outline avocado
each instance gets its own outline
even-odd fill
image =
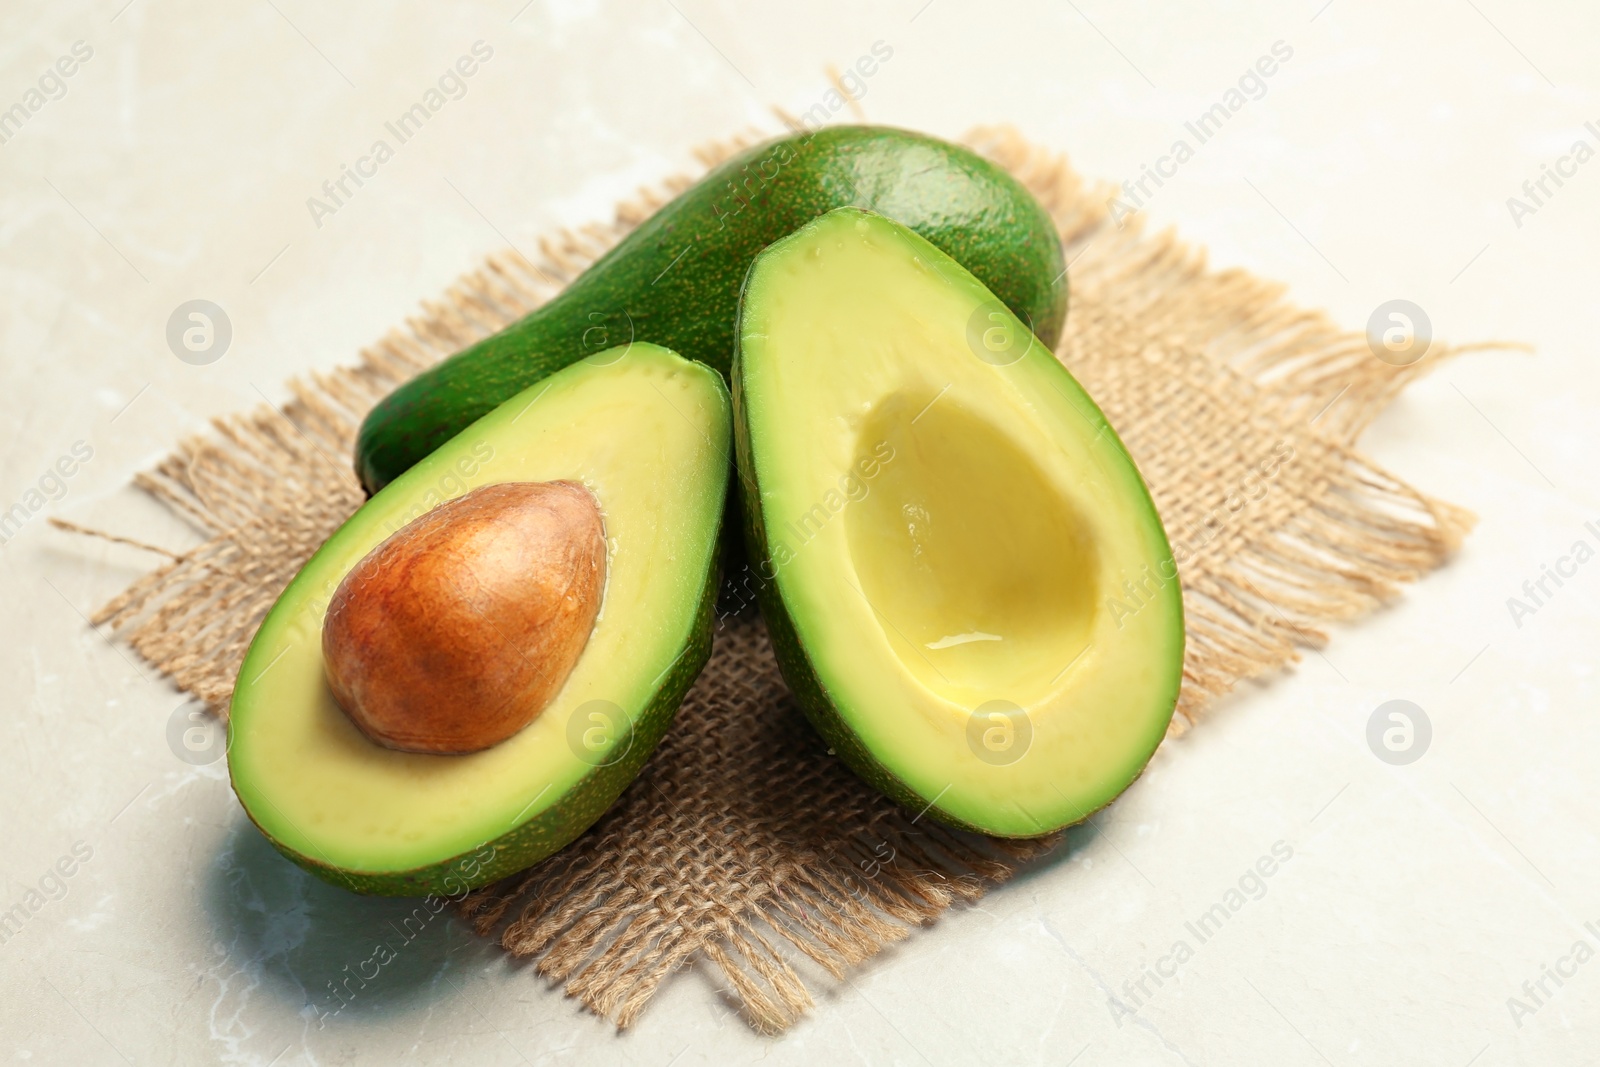
[[[1136,778],[1165,734],[1178,694],[1185,646],[1181,594],[1166,534],[1140,473],[1103,414],[1045,344],[969,271],[918,234],[880,215],[847,207],[822,216],[757,256],[743,290],[733,377],[736,445],[748,551],[764,580],[757,593],[782,673],[811,722],[854,771],[905,808],[962,828],[1004,837],[1036,837],[1078,822],[1110,802]]]
[[[753,257],[767,245],[830,209],[850,205],[870,207],[907,225],[966,266],[1047,343],[1055,342],[1067,311],[1067,287],[1060,243],[1049,215],[1011,175],[967,149],[921,134],[881,127],[840,126],[789,135],[749,149],[717,168],[650,217],[554,298],[519,321],[436,365],[395,390],[368,414],[357,437],[356,470],[368,492],[375,492],[490,409],[558,369],[600,350],[631,340],[657,343],[728,374],[739,289]]]
[[[657,346],[642,343],[601,352],[549,377],[478,420],[369,500],[312,556],[266,616],[244,659],[230,711],[228,763],[234,789],[250,818],[280,851],[307,870],[357,892],[389,895],[458,894],[526,867],[569,843],[598,818],[637,774],[710,654],[718,540],[730,463],[730,399],[718,373]],[[327,680],[321,637],[330,603],[346,574],[374,548],[429,511],[485,485],[567,482],[591,492],[602,513],[606,553],[602,602],[570,674],[536,718],[508,739],[467,755],[422,754],[383,747],[359,730],[336,702]]]

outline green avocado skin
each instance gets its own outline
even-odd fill
[[[439,363],[395,390],[370,412],[359,429],[356,472],[369,493],[375,492],[472,422],[529,385],[586,356],[629,341],[649,341],[729,374],[735,343],[734,323],[741,283],[752,260],[765,246],[830,210],[845,206],[869,207],[920,234],[975,275],[1049,346],[1054,347],[1067,312],[1067,285],[1061,245],[1048,213],[1014,177],[969,150],[923,134],[883,127],[837,126],[792,134],[754,147],[720,166],[650,217],[552,300],[513,325]]]
[[[565,847],[595,823],[634,780],[670,726],[684,698],[711,655],[718,568],[714,559],[705,581],[699,607],[684,652],[658,682],[656,692],[633,725],[631,743],[624,756],[609,765],[595,767],[567,791],[557,803],[501,837],[439,863],[407,871],[374,873],[344,870],[289,847],[256,825],[286,858],[325,881],[360,894],[386,896],[436,896],[460,899],[469,891],[529,867]]]

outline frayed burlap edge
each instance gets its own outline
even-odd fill
[[[1006,129],[980,129],[968,142],[1015,173],[1052,212],[1073,266],[1074,306],[1060,355],[1074,370],[1095,370],[1093,345],[1113,335],[1157,365],[1174,353],[1202,353],[1228,380],[1191,383],[1216,398],[1232,389],[1283,425],[1333,474],[1313,507],[1230,530],[1204,553],[1215,562],[1183,570],[1190,647],[1175,733],[1239,681],[1275,671],[1326,640],[1325,625],[1366,611],[1447,558],[1471,524],[1469,513],[1421,494],[1351,450],[1356,436],[1411,379],[1458,350],[1438,346],[1421,364],[1395,369],[1371,357],[1364,338],[1286,300],[1283,287],[1238,270],[1216,272],[1171,233],[1149,236],[1137,217],[1118,227],[1108,216],[1109,189],[1088,187],[1063,160]],[[266,605],[319,542],[320,516],[353,512],[363,498],[348,464],[355,429],[370,406],[410,375],[536,308],[693,179],[679,176],[621,206],[611,224],[584,226],[541,241],[537,264],[512,251],[495,254],[346,367],[290,381],[288,403],[216,419],[210,432],[190,437],[136,484],[192,523],[205,540],[139,580],[95,614],[178,686],[224,712],[238,664]],[[607,819],[587,838],[539,868],[469,897],[463,912],[516,955],[539,957],[539,969],[596,1012],[629,1026],[669,973],[701,956],[718,968],[750,1023],[767,1032],[782,1029],[811,1006],[811,994],[779,945],[792,945],[835,979],[958,901],[973,901],[1055,841],[993,842],[921,823],[896,810],[864,813],[836,849],[853,871],[889,849],[906,860],[862,882],[827,865],[773,856],[785,869],[723,909],[712,936],[690,936],[604,876],[607,836],[627,829]],[[1162,475],[1130,440],[1172,532],[1198,521],[1187,501],[1163,492]],[[708,168],[762,136],[752,131],[696,153]],[[1115,321],[1093,319],[1105,293],[1116,293]],[[264,528],[298,532],[299,542],[256,536]],[[759,641],[759,621],[732,638]],[[1173,381],[1182,383],[1184,361],[1173,358]]]
[[[1375,358],[1365,335],[1340,328],[1324,313],[1291,304],[1284,286],[1239,269],[1211,271],[1204,252],[1182,243],[1171,229],[1151,237],[1140,214],[1113,221],[1114,185],[1088,186],[1061,157],[1031,145],[1010,129],[998,128],[972,132],[967,142],[1017,175],[1046,205],[1062,234],[1073,282],[1072,322],[1058,351],[1070,369],[1094,359],[1085,347],[1112,336],[1156,366],[1173,365],[1173,350],[1198,351],[1252,387],[1257,399],[1271,400],[1270,421],[1305,440],[1329,466],[1327,493],[1302,513],[1254,523],[1256,536],[1234,538],[1222,567],[1184,568],[1183,583],[1189,647],[1182,695],[1170,734],[1185,731],[1205,705],[1245,680],[1271,672],[1299,659],[1298,647],[1322,648],[1328,624],[1360,615],[1397,595],[1402,584],[1416,580],[1453,553],[1475,520],[1469,511],[1423,494],[1353,451],[1355,438],[1407,384],[1458,354],[1505,345],[1434,346],[1418,361],[1399,367]],[[1199,516],[1147,467],[1148,455],[1134,448],[1176,547]],[[1115,303],[1117,321],[1085,324],[1082,320]]]

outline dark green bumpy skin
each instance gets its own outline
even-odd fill
[[[398,388],[372,410],[361,426],[356,447],[356,472],[369,493],[375,492],[472,422],[541,378],[598,351],[634,340],[659,344],[729,375],[739,292],[749,264],[765,246],[833,208],[866,207],[906,225],[963,265],[1053,348],[1067,312],[1067,286],[1061,246],[1051,219],[1034,197],[1011,175],[969,150],[925,135],[885,127],[841,126],[796,133],[755,147],[727,162],[657,212],[548,303],[518,322],[449,358]]]

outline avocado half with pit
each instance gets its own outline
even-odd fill
[[[599,353],[543,380],[475,422],[370,499],[315,553],[268,613],[244,660],[230,709],[228,763],[233,786],[249,817],[281,852],[314,874],[358,892],[391,895],[458,894],[529,866],[575,839],[607,809],[639,771],[710,654],[719,531],[728,477],[731,402],[719,374],[661,348],[643,343]],[[323,651],[323,627],[342,581],[372,550],[444,503],[501,483],[557,483],[569,493],[591,493],[604,522],[604,587],[597,615],[566,680],[526,727],[480,751],[448,755],[401,751],[377,743],[355,725],[330,691]]]
[[[1114,799],[1137,777],[1165,734],[1178,696],[1185,646],[1181,594],[1164,529],[1140,473],[1103,414],[1047,347],[968,271],[916,233],[870,211],[840,208],[776,242],[755,260],[744,285],[733,379],[737,451],[749,551],[763,578],[758,594],[782,672],[805,712],[832,747],[858,774],[905,807],[955,826],[1005,837],[1036,837],[1082,820]]]

